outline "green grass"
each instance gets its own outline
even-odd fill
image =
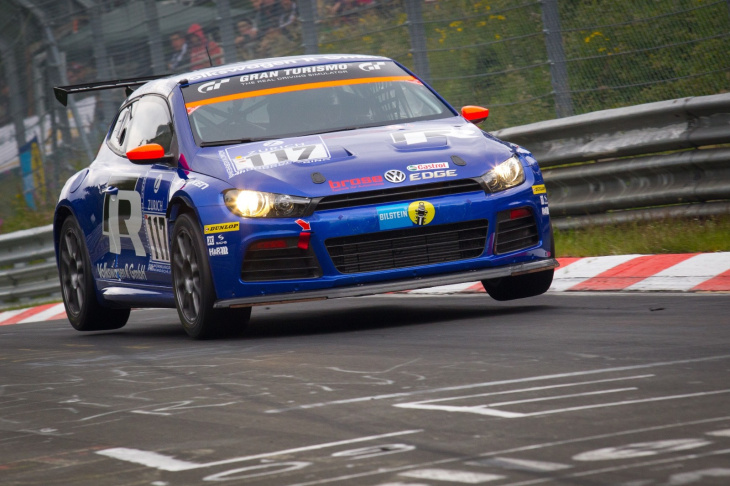
[[[578,257],[632,254],[658,254],[730,251],[730,215],[691,219],[672,219],[636,222],[603,226],[596,226],[572,230],[554,231],[557,257]]]

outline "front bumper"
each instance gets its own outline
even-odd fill
[[[214,308],[245,307],[275,304],[371,295],[399,291],[470,282],[551,270],[558,267],[559,263],[553,257],[545,260],[534,261],[484,269],[464,271],[423,277],[373,283],[367,283],[344,287],[295,292],[219,300],[214,304]]]

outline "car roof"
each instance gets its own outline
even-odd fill
[[[344,62],[369,61],[393,61],[386,57],[356,54],[316,54],[312,55],[305,55],[259,59],[211,67],[185,73],[181,73],[148,82],[135,90],[129,99],[133,99],[146,94],[158,94],[168,96],[177,84],[189,84],[226,77],[240,73],[264,71],[280,67],[292,68],[324,64],[340,61]]]

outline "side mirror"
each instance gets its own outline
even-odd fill
[[[130,150],[125,154],[130,161],[137,163],[141,163],[159,161],[166,159],[164,149],[160,144],[153,143],[140,146]]]
[[[468,105],[463,107],[461,111],[462,116],[471,123],[478,124],[486,120],[489,114],[489,109],[477,106]]]

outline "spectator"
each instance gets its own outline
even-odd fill
[[[212,65],[222,65],[224,61],[222,48],[215,42],[207,38],[204,33],[202,27],[198,24],[192,24],[189,28],[186,37],[187,43],[189,46],[191,70],[195,70],[209,67]]]
[[[190,56],[188,50],[188,45],[184,37],[178,33],[174,33],[168,38],[173,49],[173,53],[168,64],[168,68],[170,71],[174,71],[180,68],[187,67],[190,63]]]
[[[243,19],[238,22],[237,25],[238,34],[235,39],[235,45],[237,50],[238,56],[240,60],[250,60],[256,58],[256,46],[258,39],[258,30],[253,22],[248,19]]]

